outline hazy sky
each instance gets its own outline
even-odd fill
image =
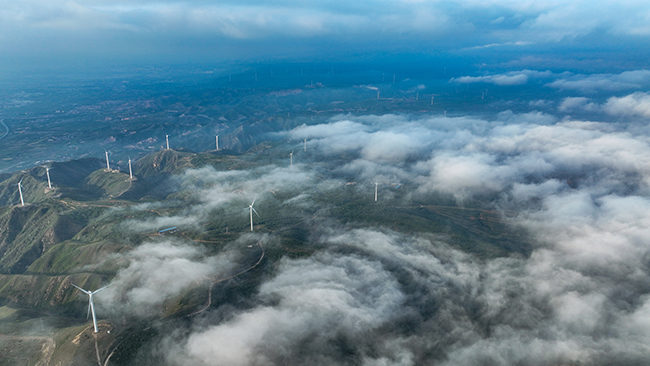
[[[298,59],[326,57],[331,60],[344,57],[389,54],[436,54],[442,51],[496,56],[507,53],[522,66],[539,64],[552,53],[576,59],[589,58],[608,65],[607,60],[617,59],[624,64],[647,53],[650,37],[650,2],[642,0],[568,1],[471,0],[449,1],[408,0],[310,1],[288,0],[272,1],[223,1],[75,0],[0,0],[0,66],[53,63],[67,61],[94,62],[99,60],[135,62],[140,61],[206,61],[291,58]],[[617,52],[626,52],[626,57],[617,56]]]

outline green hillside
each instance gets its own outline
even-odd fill
[[[111,170],[101,169],[92,173],[85,178],[81,186],[82,190],[83,190],[102,198],[116,198],[131,188],[131,182],[128,174],[122,173],[116,170]]]
[[[30,264],[56,244],[71,238],[87,224],[86,217],[78,213],[67,210],[65,206],[55,203],[37,205],[30,205],[23,207],[0,207],[0,273],[22,273],[26,271]]]
[[[54,193],[47,189],[47,182],[44,183],[31,175],[27,173],[20,172],[14,174],[9,178],[1,182],[0,183],[0,206],[21,205],[20,196],[18,188],[18,183],[21,182],[23,197],[26,205],[34,203],[42,202]]]
[[[55,187],[59,186],[74,187],[78,188],[91,173],[97,170],[105,167],[105,162],[102,160],[94,158],[83,158],[85,159],[80,159],[63,162],[54,162],[50,164],[50,176],[52,183]],[[45,169],[43,168],[34,168],[32,170],[34,175],[38,174],[39,178],[46,182]]]

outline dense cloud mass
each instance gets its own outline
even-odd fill
[[[493,120],[466,117],[452,118],[415,118],[393,115],[336,118],[326,125],[300,126],[286,135],[298,141],[309,138],[310,146],[324,156],[351,155],[353,160],[337,169],[362,179],[400,180],[414,186],[419,194],[445,194],[461,204],[478,200],[507,213],[507,224],[529,235],[535,247],[529,255],[482,260],[448,246],[446,237],[429,234],[409,235],[378,228],[353,228],[333,223],[313,223],[312,244],[318,251],[306,259],[282,259],[271,277],[262,283],[249,308],[228,310],[229,316],[210,324],[200,323],[187,336],[176,337],[165,354],[170,365],[329,365],[333,364],[390,365],[483,365],[644,364],[650,356],[650,280],[648,259],[650,255],[650,139],[643,125],[561,120],[539,113],[522,115],[503,113]],[[196,212],[239,200],[238,192],[251,192],[284,187],[302,202],[313,188],[308,165],[292,170],[271,166],[248,172],[218,172],[210,168],[185,173],[181,185],[200,192]],[[142,278],[139,268],[154,260],[158,268],[177,268],[156,253],[119,273],[117,283]],[[198,260],[188,282],[212,272],[208,267],[226,268],[221,257]],[[586,103],[586,99],[564,101],[565,108]],[[125,294],[136,302],[138,285]],[[170,246],[168,250],[186,252],[187,248]],[[245,183],[238,183],[237,176],[246,176]]]
[[[638,92],[622,97],[611,97],[604,106],[606,112],[613,115],[630,116],[635,116],[650,117],[650,94]]]
[[[115,255],[108,261],[126,262],[126,266],[117,273],[109,288],[97,296],[102,296],[102,301],[99,305],[100,310],[107,310],[115,315],[127,314],[133,316],[148,318],[161,315],[167,302],[183,294],[192,288],[220,277],[226,277],[236,265],[236,261],[240,255],[236,244],[231,248],[216,256],[207,256],[198,246],[191,246],[186,243],[181,244],[169,241],[142,244],[135,249],[123,255]]]

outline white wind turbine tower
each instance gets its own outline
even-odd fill
[[[167,150],[171,149],[169,148],[169,144],[168,135],[166,135],[166,144]]]
[[[216,149],[218,152],[219,148],[219,135],[216,135]]]
[[[21,204],[24,208],[24,200],[22,190],[22,185],[21,185],[23,178],[21,178],[21,179],[17,185],[18,185],[19,192],[21,203]]]
[[[110,170],[110,166],[109,161],[108,153],[105,149],[105,154],[106,160],[107,170]]]
[[[52,168],[46,167],[46,173],[48,181],[48,185],[49,189],[53,189],[52,188],[50,177],[49,170]]]
[[[375,184],[375,198],[374,196],[375,203],[378,199],[378,182],[373,183]]]
[[[290,169],[292,169],[292,161],[293,151],[289,154],[290,158]]]
[[[132,170],[132,166],[130,156],[128,160],[129,170],[130,177],[131,181],[133,179]]]
[[[253,211],[259,218],[259,215],[253,206],[255,202],[256,199],[255,198],[249,206],[250,222],[250,230],[253,231]]]
[[[73,286],[89,296],[89,306],[87,315],[87,319],[91,312],[92,312],[93,323],[94,329],[94,333],[98,333],[97,324],[94,306],[93,299],[93,295],[94,295],[100,291],[101,291],[109,286],[107,286],[103,287],[93,292],[94,291],[89,291],[85,290],[80,287],[73,284],[73,283],[69,283]]]
[[[307,150],[306,148],[307,146],[306,142],[307,144],[307,139],[304,139],[304,150],[306,153]]]

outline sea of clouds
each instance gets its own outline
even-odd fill
[[[527,233],[534,248],[530,254],[483,260],[448,246],[445,235],[399,233],[380,227],[352,227],[328,220],[310,222],[310,240],[317,252],[309,257],[298,259],[282,258],[254,295],[251,307],[227,309],[228,315],[196,324],[187,332],[164,339],[166,363],[182,365],[421,365],[480,365],[645,364],[650,354],[650,190],[650,133],[644,123],[606,123],[558,118],[542,113],[517,114],[506,112],[491,120],[473,117],[418,117],[394,115],[335,118],[326,124],[300,126],[285,135],[299,146],[304,138],[321,157],[347,155],[351,159],[333,171],[355,176],[361,181],[404,182],[423,198],[430,194],[445,195],[461,206],[480,202],[484,207],[509,213],[503,219],[511,229]],[[206,211],[241,201],[278,187],[296,193],[287,204],[316,204],[311,197],[344,184],[334,178],[315,182],[310,164],[296,159],[293,168],[277,165],[236,172],[219,172],[210,167],[187,171],[179,180],[181,189],[195,192],[195,203],[182,214],[187,220],[199,223],[207,219]],[[207,258],[186,244],[168,243],[163,246],[143,245],[131,253],[130,265],[117,274],[115,287],[133,302],[146,300],[156,306],[202,277],[234,272],[227,254]],[[168,276],[186,279],[177,287],[167,288],[159,284],[173,282]],[[161,223],[141,222],[145,229]]]

